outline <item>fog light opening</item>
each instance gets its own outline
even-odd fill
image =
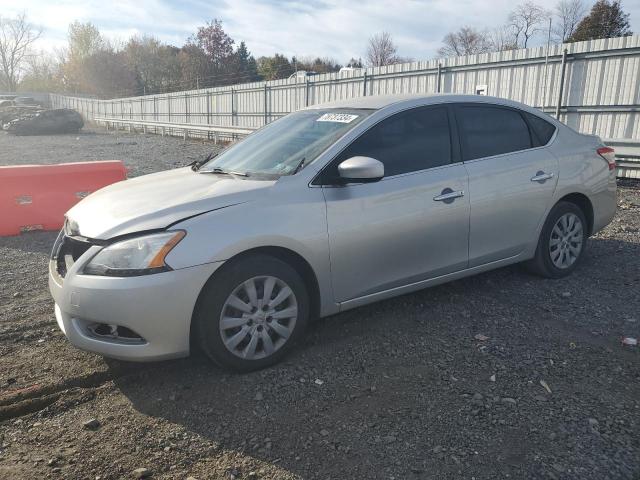
[[[126,327],[113,324],[93,323],[86,326],[89,335],[97,339],[121,343],[136,344],[141,344],[146,342],[145,339],[132,330]]]

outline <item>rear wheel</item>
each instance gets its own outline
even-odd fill
[[[309,314],[308,294],[304,283],[297,271],[281,260],[265,255],[252,255],[226,265],[204,288],[195,317],[197,331],[202,349],[214,361],[224,367],[240,371],[251,371],[274,364],[287,354],[305,330]]]
[[[527,265],[535,274],[550,278],[561,278],[572,273],[582,259],[586,247],[587,237],[587,222],[584,214],[578,206],[569,202],[559,202],[551,210],[541,232],[534,258]]]

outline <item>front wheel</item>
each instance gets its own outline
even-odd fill
[[[308,294],[303,280],[294,268],[279,259],[264,255],[251,255],[223,267],[203,289],[195,317],[197,332],[201,347],[209,357],[221,366],[239,371],[250,371],[266,367],[277,362],[286,355],[305,330],[309,314],[309,303]]]
[[[541,232],[536,251],[535,256],[527,265],[534,273],[550,278],[561,278],[573,272],[581,260],[585,251],[587,239],[587,223],[584,214],[580,208],[571,202],[559,202],[551,210]]]

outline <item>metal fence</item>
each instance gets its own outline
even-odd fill
[[[51,106],[78,109],[89,121],[97,117],[166,123],[255,128],[305,106],[366,95],[447,93],[484,94],[513,99],[544,110],[581,132],[596,134],[606,139],[640,139],[640,35],[545,47],[541,47],[360,69],[350,72],[317,75],[303,79],[289,79],[109,100],[100,100],[50,94]]]

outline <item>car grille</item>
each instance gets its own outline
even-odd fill
[[[63,229],[59,234],[52,251],[51,258],[55,263],[57,273],[64,279],[68,271],[72,266],[93,244],[85,238],[72,237],[65,234]]]

